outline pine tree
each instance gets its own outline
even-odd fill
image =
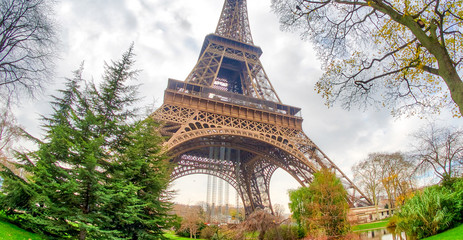
[[[170,221],[170,217],[166,214],[170,207],[170,203],[168,203],[166,193],[162,190],[166,189],[169,177],[169,165],[165,165],[166,157],[161,154],[160,136],[153,133],[156,127],[156,123],[151,119],[146,119],[135,124],[131,134],[124,142],[128,143],[125,147],[117,161],[113,162],[112,172],[109,186],[110,194],[107,195],[108,203],[103,209],[108,216],[113,216],[112,220],[107,225],[109,229],[116,229],[121,231],[125,237],[133,239],[155,239],[162,234],[162,229],[167,227]]]
[[[149,119],[137,120],[135,104],[137,100],[137,86],[127,84],[135,77],[137,72],[131,70],[133,63],[132,46],[123,56],[121,60],[105,66],[105,73],[101,84],[88,83],[81,79],[82,67],[76,71],[74,79],[68,79],[65,90],[60,91],[62,97],[56,97],[52,103],[54,112],[50,117],[44,117],[45,140],[38,142],[39,148],[36,152],[18,154],[23,161],[22,167],[31,174],[29,179],[22,179],[6,169],[1,173],[5,180],[0,202],[9,215],[17,215],[22,226],[55,238],[68,237],[82,239],[155,239],[162,238],[162,228],[166,227],[170,219],[167,213],[169,209],[167,186],[169,179],[169,164],[162,150],[162,139],[156,132],[156,123]]]

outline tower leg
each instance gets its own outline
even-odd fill
[[[270,181],[271,177],[273,173],[278,167],[270,163],[259,157],[256,161],[252,161],[252,163],[243,167],[242,178],[243,179],[239,180],[245,184],[242,184],[243,189],[241,192],[242,198],[248,201],[243,201],[246,215],[248,215],[257,209],[264,209],[269,211],[273,213],[271,205],[269,189]]]

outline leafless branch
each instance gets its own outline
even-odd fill
[[[55,36],[52,24],[48,16],[51,12],[47,0],[5,0],[0,3],[0,11],[1,15],[0,22],[0,93],[5,96],[10,96],[10,99],[16,99],[25,93],[32,97],[36,91],[41,89],[44,83],[50,81],[53,67],[53,58],[55,54],[53,46],[55,42]]]
[[[413,135],[415,139],[415,143],[412,152],[414,157],[419,164],[417,165],[416,169],[422,172],[425,172],[431,170],[441,179],[445,177],[458,176],[461,172],[463,149],[463,131],[452,129],[448,127],[437,127],[433,124],[431,124],[425,129],[421,129]]]

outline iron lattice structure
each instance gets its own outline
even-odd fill
[[[228,182],[240,195],[247,215],[258,208],[272,209],[269,193],[271,175],[279,168],[285,170],[303,186],[312,182],[313,174],[322,168],[331,168],[341,180],[349,193],[349,203],[353,206],[371,205],[371,201],[363,195],[353,183],[306,135],[302,129],[302,119],[299,108],[283,104],[270,82],[259,59],[262,53],[261,49],[253,44],[249,25],[246,0],[226,0],[215,33],[206,36],[197,63],[185,81],[169,79],[162,106],[153,113],[152,117],[164,123],[160,133],[170,138],[166,145],[176,166],[171,175],[172,180],[191,174],[206,174],[216,176]]]

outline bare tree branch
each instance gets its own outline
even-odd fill
[[[412,153],[416,162],[420,162],[416,165],[416,170],[420,172],[425,173],[431,170],[437,176],[441,179],[448,177],[460,176],[463,172],[463,130],[454,129],[447,127],[438,127],[434,124],[431,124],[424,129],[421,129],[414,134],[415,142],[412,149]]]
[[[53,67],[53,59],[55,55],[54,45],[56,41],[53,25],[48,15],[52,12],[49,0],[3,0],[0,5],[0,93],[8,100],[15,100],[23,95],[32,96],[43,87],[46,82],[50,81]]]

